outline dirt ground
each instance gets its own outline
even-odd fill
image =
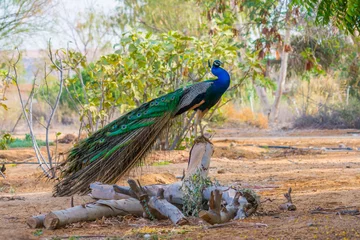
[[[309,212],[318,207],[330,209],[328,211],[341,207],[351,207],[360,208],[360,150],[360,139],[358,135],[346,133],[353,130],[313,131],[279,131],[245,132],[234,130],[219,130],[217,135],[212,140],[215,146],[215,152],[211,162],[210,177],[215,178],[222,184],[240,185],[245,188],[251,188],[258,192],[263,202],[257,214],[244,220],[233,221],[232,225],[208,229],[204,223],[192,219],[191,226],[175,227],[168,221],[151,221],[144,219],[136,219],[132,217],[118,217],[71,225],[59,230],[31,230],[26,224],[26,219],[30,216],[70,207],[70,197],[53,198],[51,194],[53,183],[42,178],[40,169],[36,165],[6,164],[6,179],[0,179],[0,239],[147,239],[350,239],[360,239],[360,216],[338,215],[339,209],[327,214],[313,214]],[[169,183],[177,181],[176,176],[181,176],[183,169],[187,167],[188,151],[173,151],[171,152],[154,152],[148,158],[148,164],[132,171],[128,177],[139,178],[142,184]],[[0,151],[0,159],[5,157],[9,161],[31,161],[32,149],[17,149],[15,150]],[[292,197],[297,210],[291,212],[279,210],[278,206],[286,201],[283,195],[290,186],[293,190]],[[303,151],[287,149],[271,149],[268,145],[304,147],[313,147],[313,151]],[[339,147],[339,145],[353,148],[353,151],[325,151],[320,147]],[[74,196],[74,204],[81,204],[92,201],[89,196]],[[7,200],[5,196],[23,197],[23,200]],[[62,145],[60,149],[64,151],[72,145]],[[257,227],[249,223],[267,224]],[[125,184],[125,179],[118,183]]]

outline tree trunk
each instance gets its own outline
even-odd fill
[[[184,179],[188,178],[199,171],[200,175],[203,177],[207,177],[209,172],[210,160],[214,150],[213,145],[213,144],[203,137],[200,137],[195,140],[195,143],[192,148],[190,152],[190,155],[187,169],[185,175]]]
[[[271,107],[269,103],[265,88],[260,86],[255,86],[256,91],[259,98],[260,99],[263,112],[263,114],[267,116],[269,119],[269,116],[271,112]]]
[[[272,106],[271,112],[270,115],[270,121],[274,123],[278,121],[278,120],[280,101],[284,90],[288,64],[288,59],[290,43],[290,12],[288,12],[285,21],[285,33],[284,42],[281,55],[281,63],[279,76],[277,84],[278,86],[275,97],[275,100]]]

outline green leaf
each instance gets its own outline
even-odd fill
[[[7,105],[3,103],[0,102],[0,106],[3,107],[7,112],[8,108]]]

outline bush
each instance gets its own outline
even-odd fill
[[[16,138],[10,143],[8,145],[9,148],[25,148],[32,147],[33,145],[30,134],[26,134],[25,139],[22,139]],[[36,140],[39,147],[44,146],[46,146],[46,142],[42,140]],[[50,142],[49,145],[54,145],[54,143],[52,142]]]
[[[315,115],[303,115],[296,119],[295,120],[293,126],[295,128],[309,128],[332,129],[338,129],[355,128],[360,129],[360,105],[357,101],[353,101],[346,105],[331,105],[329,106],[325,105],[320,107],[318,111]]]
[[[249,108],[244,108],[240,110],[236,110],[234,106],[230,104],[224,106],[224,115],[230,120],[234,120],[239,121],[245,123],[250,126],[256,127],[262,129],[267,129],[268,127],[268,119],[266,116],[261,113],[255,113]]]
[[[10,134],[6,133],[7,134],[3,134],[0,139],[0,150],[4,150],[8,149],[10,144],[14,142],[14,138],[12,138],[12,136]]]

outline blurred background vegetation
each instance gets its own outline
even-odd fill
[[[360,84],[360,40],[359,36],[360,8],[358,1],[299,0],[185,0],[113,0],[111,9],[100,8],[97,1],[88,2],[83,11],[71,17],[64,1],[44,0],[4,0],[0,7],[0,40],[2,44],[0,66],[0,131],[5,132],[22,131],[23,123],[19,101],[13,86],[14,74],[13,64],[17,56],[16,46],[20,49],[21,61],[16,65],[17,77],[24,95],[29,95],[35,81],[35,99],[33,112],[36,124],[44,124],[49,117],[51,108],[59,91],[59,73],[50,62],[48,55],[50,49],[59,56],[64,67],[64,84],[53,128],[74,129],[90,134],[124,113],[151,99],[186,85],[212,78],[208,68],[208,60],[220,59],[231,75],[231,86],[222,100],[205,119],[208,131],[217,126],[267,128],[360,128],[359,88]],[[180,117],[164,134],[158,145],[168,149],[181,147],[181,140],[191,141],[191,132],[187,127],[192,119],[192,112]],[[66,40],[66,44],[55,48],[38,46],[37,50],[30,50],[26,42],[34,36],[41,38],[49,44],[59,45],[57,38]]]

